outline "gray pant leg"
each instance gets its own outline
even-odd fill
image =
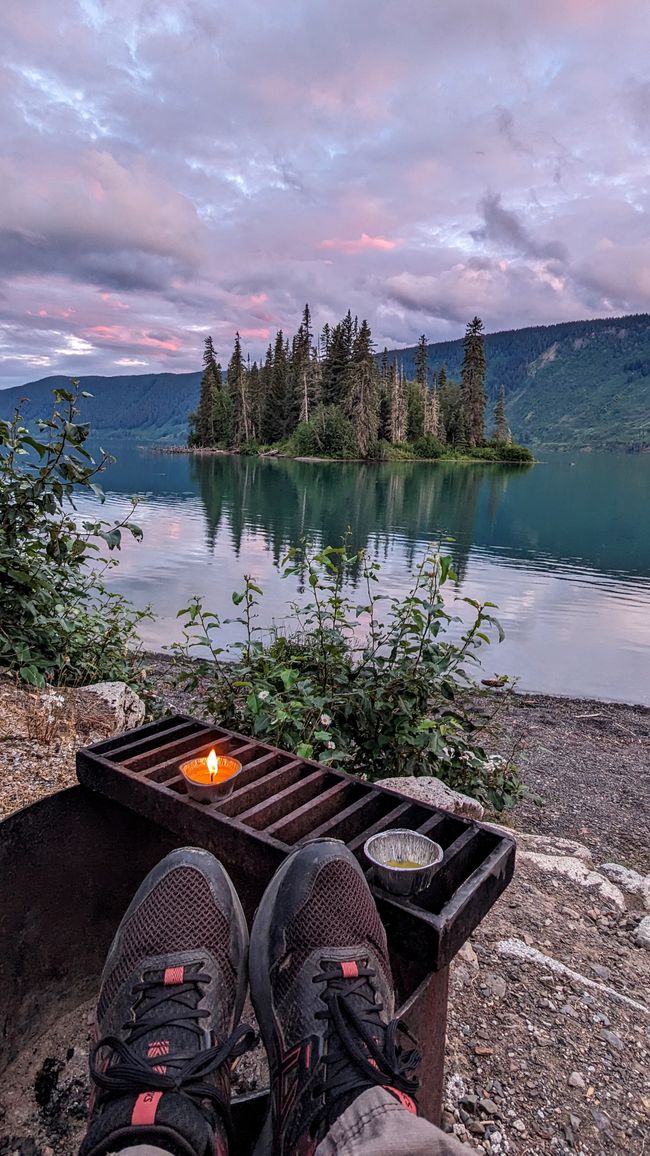
[[[401,1105],[396,1098],[381,1088],[372,1088],[361,1094],[337,1120],[316,1150],[316,1156],[475,1156],[474,1151],[427,1121],[414,1115]]]

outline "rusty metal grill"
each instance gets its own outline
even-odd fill
[[[492,830],[359,779],[231,732],[185,716],[174,716],[96,744],[77,753],[77,773],[81,783],[150,818],[182,838],[212,850],[235,876],[250,909],[259,900],[266,884],[291,847],[309,838],[326,836],[343,840],[361,861],[363,844],[372,833],[394,827],[406,827],[431,836],[444,848],[444,858],[430,888],[412,900],[396,899],[375,887],[379,909],[390,936],[404,958],[422,961],[426,971],[439,970],[447,965],[508,884],[514,870],[514,841]],[[189,799],[178,767],[182,761],[207,754],[213,746],[219,754],[233,755],[244,765],[234,792],[223,801],[204,803]]]

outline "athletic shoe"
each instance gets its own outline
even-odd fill
[[[186,847],[172,852],[151,871],[137,892],[120,925],[109,952],[102,977],[96,1022],[98,1042],[91,1053],[90,1073],[96,1087],[92,1096],[88,1131],[79,1156],[98,1156],[141,1144],[156,1146],[176,1156],[220,1156],[228,1151],[231,1060],[251,1048],[255,1039],[252,1029],[238,1025],[246,993],[248,934],[244,913],[232,883],[221,864],[207,851]]]
[[[336,1119],[366,1088],[385,1086],[411,1111],[417,1111],[412,1095],[418,1086],[413,1074],[420,1058],[416,1050],[403,1051],[396,1039],[403,1026],[394,1018],[394,996],[385,932],[363,872],[344,844],[333,840],[316,840],[292,852],[274,877],[261,902],[251,933],[250,966],[251,994],[271,1069],[271,1111],[255,1155],[272,1152],[274,1156],[310,1156]]]

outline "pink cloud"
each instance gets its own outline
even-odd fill
[[[269,328],[262,327],[260,328],[241,328],[239,332],[241,337],[254,339],[255,338],[267,340],[270,336],[270,332]]]
[[[354,254],[369,250],[392,251],[402,242],[392,240],[379,236],[373,237],[364,232],[358,239],[325,239],[320,242],[320,248],[334,250],[345,253]]]

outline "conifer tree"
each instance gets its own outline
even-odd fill
[[[321,390],[323,403],[327,405],[340,405],[344,399],[348,382],[348,373],[351,361],[352,345],[352,319],[349,311],[346,319],[335,326],[331,332],[328,349],[326,354],[322,361],[322,373]]]
[[[196,412],[190,415],[190,431],[188,444],[199,447],[209,447],[215,444],[214,411],[215,395],[221,375],[218,371],[212,337],[208,336],[205,340],[203,358],[203,372],[200,385],[199,400]]]
[[[257,361],[254,361],[248,373],[248,389],[250,402],[251,420],[251,437],[255,440],[259,440],[261,436],[263,401],[263,385],[262,374],[258,365]]]
[[[464,341],[464,354],[461,374],[462,380],[462,402],[464,423],[468,446],[475,447],[485,443],[485,408],[486,404],[485,387],[486,364],[485,359],[483,322],[476,316],[467,326]]]
[[[419,339],[416,353],[415,364],[415,379],[421,386],[426,387],[428,383],[428,348],[426,336],[423,333]]]
[[[441,421],[439,392],[434,381],[432,387],[427,389],[426,394],[424,414],[424,434],[436,437],[440,439],[441,435]]]
[[[399,372],[396,358],[393,359],[391,390],[391,429],[390,440],[395,444],[403,443],[406,439],[407,417],[407,407],[404,386],[403,375]]]
[[[240,445],[250,440],[252,427],[247,377],[242,352],[239,331],[235,337],[233,352],[227,371],[227,386],[231,401],[234,423],[234,436],[236,445]]]
[[[363,320],[357,330],[353,343],[349,375],[350,387],[346,402],[346,408],[353,427],[356,442],[361,456],[366,457],[377,440],[379,417],[379,384],[370,331],[367,321]]]
[[[415,441],[424,434],[424,426],[426,395],[426,386],[416,380],[407,383],[407,441]]]
[[[507,420],[505,406],[505,388],[502,383],[499,388],[494,411],[494,420],[493,441],[500,444],[508,444],[512,441],[512,437]]]
[[[283,331],[279,330],[276,336],[269,382],[264,405],[263,424],[263,441],[271,443],[282,441],[289,434],[288,406],[289,368]]]

